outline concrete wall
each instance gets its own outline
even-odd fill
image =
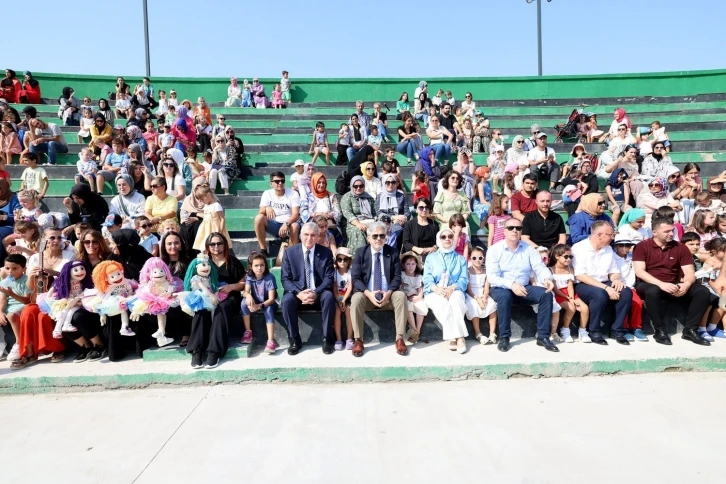
[[[476,99],[506,100],[511,99],[566,99],[639,96],[687,96],[710,93],[722,92],[726,83],[726,70],[690,71],[636,74],[613,74],[578,76],[556,76],[501,78],[428,78],[429,90],[434,91],[439,88],[451,90],[459,101],[463,100],[463,93],[470,90]],[[389,101],[398,99],[403,91],[407,91],[411,97],[420,79],[297,79],[293,77],[293,102],[302,102],[373,100]],[[72,86],[80,96],[89,95],[95,99],[106,96],[114,87],[116,78],[111,76],[35,73],[35,77],[40,81],[43,97],[59,97],[63,86]],[[225,100],[228,78],[162,78],[152,77],[154,88],[167,90],[174,88],[181,99],[189,98],[195,102],[198,95],[205,96],[209,102]],[[261,79],[269,95],[278,79]],[[140,82],[140,76],[124,77],[130,86]],[[239,76],[240,85],[243,78]]]

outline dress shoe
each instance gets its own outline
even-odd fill
[[[301,349],[301,342],[295,340],[291,342],[289,348],[288,346],[287,353],[290,355],[294,355],[298,354]]]
[[[690,329],[684,329],[682,334],[682,338],[689,341],[693,342],[693,343],[705,346],[710,346],[710,342],[703,338],[696,330]]]
[[[499,351],[503,352],[507,352],[510,348],[510,343],[509,345],[510,338],[508,337],[502,337],[500,339],[497,347]]]
[[[622,345],[630,345],[630,343],[624,334],[617,334],[619,335],[615,335],[614,338],[616,341],[618,343]]]
[[[322,350],[324,354],[328,355],[333,353],[334,351],[334,345],[329,342],[328,340],[324,339],[322,345]]]
[[[404,341],[403,338],[399,338],[398,340],[397,338],[395,345],[397,354],[404,356],[408,354],[408,350]]]
[[[661,329],[656,329],[654,335],[654,339],[657,343],[665,345],[672,345],[672,341],[671,341],[670,337],[666,331]]]
[[[547,350],[553,352],[559,352],[559,348],[548,338],[543,338],[537,337],[536,340],[536,344],[543,347]]]
[[[602,335],[601,333],[597,332],[590,332],[590,336],[592,343],[598,344],[601,345],[608,345],[607,341],[606,340]]]
[[[353,356],[358,357],[362,356],[364,351],[364,346],[362,340],[358,339],[353,343],[352,352]]]

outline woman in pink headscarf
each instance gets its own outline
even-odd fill
[[[618,135],[618,127],[622,124],[627,125],[627,135],[630,135],[632,126],[631,122],[624,109],[622,108],[616,108],[613,115],[614,119],[606,136],[600,139],[600,143],[604,141],[607,143]]]
[[[196,133],[194,123],[191,117],[188,116],[188,109],[185,105],[181,105],[177,110],[177,118],[172,125],[172,133],[176,139],[175,148],[181,150],[186,157],[186,150],[196,144]]]
[[[242,88],[238,84],[237,77],[232,77],[230,80],[230,85],[228,88],[228,97],[225,103],[225,107],[240,107],[242,102],[241,95],[242,97]]]
[[[258,79],[254,77],[251,90],[253,97],[254,103],[256,108],[266,108],[270,106],[269,101],[264,89],[264,85],[260,83]]]

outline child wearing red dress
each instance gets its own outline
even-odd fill
[[[570,325],[575,313],[580,311],[580,326],[578,335],[580,342],[591,343],[590,338],[586,328],[589,321],[589,307],[574,292],[574,273],[571,265],[572,259],[571,247],[565,244],[558,244],[553,247],[550,253],[548,264],[552,273],[555,286],[554,292],[555,300],[565,312],[561,333],[562,339],[567,343],[575,342],[570,334]]]
[[[430,196],[429,185],[429,180],[426,174],[421,170],[414,172],[414,187],[413,191],[414,195],[414,206],[420,199],[424,198],[428,200]]]

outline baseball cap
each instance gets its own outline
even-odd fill
[[[106,218],[102,225],[106,227],[110,227],[114,225],[118,225],[122,224],[123,220],[121,216],[117,214],[109,214]]]
[[[636,245],[633,241],[623,234],[620,234],[616,235],[614,243],[617,245],[620,244]]]
[[[532,133],[540,131],[541,129],[539,124],[533,124],[531,127],[531,131]]]
[[[547,137],[546,133],[542,132],[539,132],[535,137],[537,139],[544,138],[542,137]]]
[[[293,167],[300,166],[304,166],[305,163],[304,162],[302,159],[298,159],[294,161]]]

